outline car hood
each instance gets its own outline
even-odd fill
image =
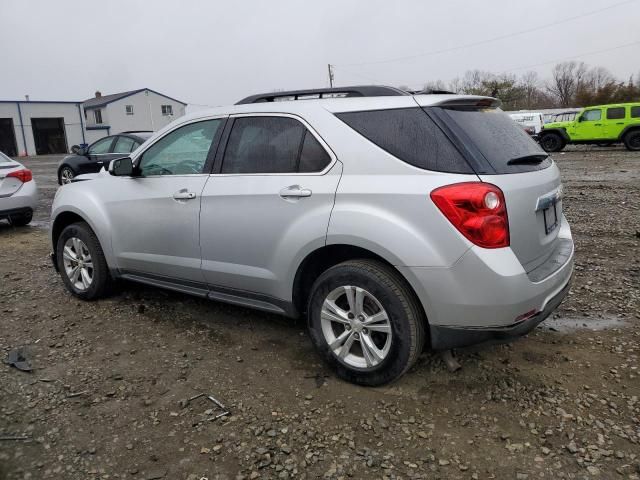
[[[545,124],[544,127],[545,129],[558,128],[568,128],[574,122],[568,121],[564,122],[553,122]]]
[[[109,175],[107,171],[103,169],[100,172],[96,173],[91,173],[79,175],[73,178],[71,182],[79,182],[83,181],[92,180],[100,177],[105,175]]]

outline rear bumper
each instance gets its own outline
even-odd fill
[[[528,274],[510,247],[492,250],[473,247],[454,264],[446,268],[408,267],[397,267],[413,287],[424,308],[431,332],[431,346],[435,349],[445,349],[495,340],[512,338],[525,334],[546,318],[561,302],[568,292],[573,271],[574,247],[569,227],[565,220],[562,224],[557,247],[546,261]]]
[[[34,212],[31,207],[19,207],[21,208],[5,209],[0,210],[0,219],[7,218],[14,216],[20,216]]]
[[[19,190],[9,197],[4,197],[0,198],[0,218],[6,218],[11,215],[23,214],[36,209],[37,203],[37,187],[35,182],[33,180],[22,185]]]
[[[550,315],[562,302],[570,290],[570,281],[568,281],[564,288],[548,301],[543,311],[539,312],[534,316],[524,321],[500,328],[456,328],[440,326],[432,326],[430,330],[431,336],[431,345],[434,350],[443,350],[484,343],[502,343],[507,342],[527,334]]]

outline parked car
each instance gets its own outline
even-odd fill
[[[53,203],[51,229],[52,259],[70,293],[88,301],[105,296],[115,279],[125,279],[290,316],[306,316],[313,345],[342,378],[364,385],[380,385],[400,377],[416,360],[426,345],[438,351],[491,340],[508,340],[527,333],[550,314],[567,294],[573,269],[574,242],[562,208],[562,188],[558,166],[522,129],[498,108],[499,101],[488,97],[449,95],[409,95],[389,87],[355,87],[341,98],[322,98],[339,95],[340,89],[286,92],[249,97],[237,105],[201,112],[175,120],[129,157],[113,160],[107,171],[60,189]],[[282,98],[309,98],[315,93],[317,100],[274,101]]]
[[[538,112],[510,112],[509,115],[514,121],[520,124],[529,135],[535,138],[539,135],[542,130],[544,123],[544,118],[542,113]]]
[[[622,142],[628,150],[640,151],[640,103],[626,103],[588,107],[582,110],[575,120],[569,121],[549,123],[545,124],[540,136],[540,145],[548,152],[556,152],[561,150],[568,144],[593,144],[604,146]]]
[[[37,204],[37,187],[31,171],[18,162],[12,159],[0,152],[0,219],[8,219],[10,223],[16,226],[22,226],[30,223]]]
[[[125,132],[115,135],[105,137],[84,148],[74,145],[72,148],[73,154],[67,156],[62,159],[58,167],[57,175],[59,184],[61,185],[69,183],[78,175],[90,173],[96,173],[109,163],[110,160],[130,154],[152,135],[153,132],[138,131],[136,132]]]

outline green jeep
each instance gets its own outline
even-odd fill
[[[640,103],[627,103],[588,107],[582,110],[573,121],[548,123],[544,125],[540,134],[539,143],[546,152],[556,152],[561,150],[568,144],[596,144],[602,146],[606,146],[622,141],[628,150],[640,151]]]

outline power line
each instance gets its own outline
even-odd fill
[[[565,61],[582,57],[594,55],[607,52],[624,48],[640,44],[640,40],[637,41],[600,50],[588,52],[577,55],[552,60],[535,64],[525,66],[517,67],[505,70],[502,72],[508,72],[516,70],[520,70],[524,69],[533,68],[540,66],[548,65],[554,63]]]
[[[338,65],[338,67],[343,67],[371,65],[397,62],[412,59],[451,52],[475,46],[489,43],[537,31],[592,15],[637,1],[638,0],[626,0],[621,2],[602,8],[574,16],[536,27],[491,38],[472,43],[464,44],[458,46],[411,55],[375,61]],[[335,67],[337,65],[331,64]]]
[[[632,42],[607,48],[583,53],[538,63],[506,69],[501,71],[503,73],[514,71],[527,69],[552,64],[559,62],[575,59],[587,56],[595,55],[633,46],[640,44],[640,40]],[[358,74],[342,67],[338,68],[352,74],[379,84],[384,84],[385,82],[381,82],[378,80]],[[424,81],[420,82],[407,83],[409,85],[417,85],[424,84]],[[331,66],[335,68],[335,64]],[[403,84],[407,84],[406,82],[402,82]],[[390,83],[394,82],[386,82]]]

